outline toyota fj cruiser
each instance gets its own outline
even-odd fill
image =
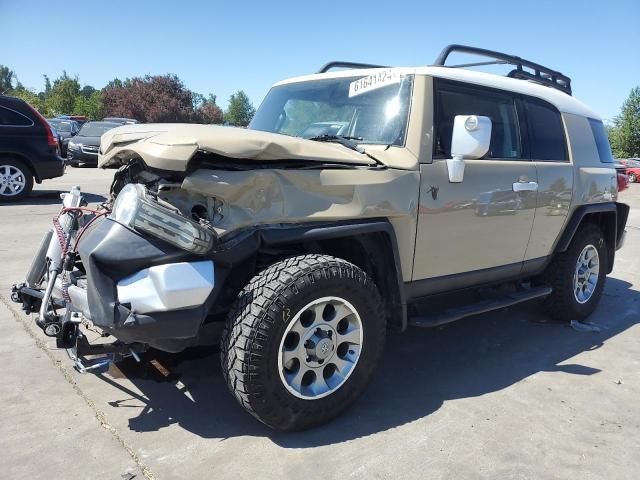
[[[107,204],[89,210],[78,187],[65,196],[60,214],[45,237],[24,283],[14,286],[13,297],[28,312],[36,312],[38,325],[71,353],[80,372],[106,365],[106,361],[86,359],[99,351],[114,357],[137,355],[149,346],[174,353],[209,340],[216,331],[221,339],[221,366],[230,390],[247,411],[273,429],[304,429],[333,419],[363,392],[380,356],[388,329],[435,326],[480,313],[538,298],[552,317],[564,321],[585,319],[596,307],[622,241],[629,207],[618,202],[617,180],[603,123],[596,114],[572,96],[569,77],[519,57],[455,44],[446,48],[433,66],[401,69],[333,61],[315,74],[278,82],[268,93],[248,129],[200,125],[127,125],[103,134],[99,155],[100,167],[117,167]],[[491,61],[445,67],[452,51],[485,56]],[[82,326],[89,324],[118,340],[111,344],[89,344]],[[491,63],[514,65],[506,77],[460,68]],[[458,305],[444,309],[431,299],[454,292]]]

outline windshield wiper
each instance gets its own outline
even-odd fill
[[[363,137],[350,136],[336,135],[322,135],[308,138],[308,140],[314,141],[325,142],[338,143],[346,147],[356,151],[360,153],[364,153],[364,150],[354,141],[362,141]]]

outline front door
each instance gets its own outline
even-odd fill
[[[434,151],[432,163],[422,163],[418,227],[413,275],[413,280],[436,279],[434,291],[492,281],[519,274],[533,226],[537,195],[537,176],[535,164],[525,157],[520,136],[522,125],[518,118],[516,105],[519,100],[515,95],[436,79],[434,102]],[[451,137],[455,115],[480,115],[489,117],[492,121],[491,146],[485,158],[480,160],[466,159],[464,178],[461,183],[449,183],[445,158],[450,158]]]

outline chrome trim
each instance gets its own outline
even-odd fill
[[[514,182],[513,185],[513,192],[532,191],[538,191],[538,183],[536,182]]]
[[[93,155],[93,154],[97,155],[99,147],[97,146],[80,144],[80,148],[83,153]],[[95,151],[91,150],[91,149],[95,148]]]

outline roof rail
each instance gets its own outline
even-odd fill
[[[452,68],[459,68],[488,65],[505,64],[517,66],[512,70],[507,74],[508,77],[533,81],[540,84],[554,88],[571,95],[571,79],[567,76],[559,72],[520,57],[486,49],[457,44],[453,44],[445,47],[437,58],[434,63],[435,66],[444,66]],[[493,60],[485,62],[479,62],[455,65],[444,65],[448,57],[453,52],[467,53],[492,58]],[[531,69],[534,73],[529,72],[524,70],[523,67]]]
[[[350,68],[355,69],[378,68],[387,68],[386,66],[371,64],[351,62],[337,61],[332,61],[325,65],[319,70],[315,73],[325,73],[334,68]]]

